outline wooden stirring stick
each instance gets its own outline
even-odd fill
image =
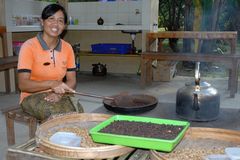
[[[113,97],[103,96],[92,94],[80,92],[75,92],[77,91],[73,92],[68,91],[67,93],[77,94],[78,95],[90,97],[97,98],[105,99],[110,100],[114,100],[114,98]]]

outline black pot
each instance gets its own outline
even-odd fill
[[[93,68],[92,69],[92,74],[95,76],[104,76],[108,73],[107,72],[106,64],[104,65],[100,63],[96,63],[98,64],[92,64]]]
[[[209,121],[216,120],[219,114],[220,102],[220,96],[217,90],[210,85],[209,83],[205,82],[201,82],[198,86],[193,83],[186,83],[185,87],[181,88],[177,91],[176,102],[176,112],[180,118],[181,118],[193,121]]]
[[[100,17],[97,21],[98,26],[99,25],[103,25],[104,24],[104,20]]]

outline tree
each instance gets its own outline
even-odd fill
[[[222,10],[223,5],[225,0],[204,0],[202,1],[203,11],[203,17],[201,25],[201,30],[206,31],[218,31],[219,29],[218,25],[220,14]],[[212,53],[214,49],[214,47],[216,43],[214,40],[209,41],[209,40],[205,41],[204,40],[201,50],[201,52],[206,53]]]
[[[192,31],[193,29],[193,24],[194,14],[193,1],[191,0],[185,0],[184,9],[184,31]],[[189,39],[184,39],[183,42],[183,51],[186,52],[190,52],[191,50],[191,40]]]
[[[233,31],[240,31],[240,17],[238,16],[240,13],[240,0],[226,0],[222,2],[223,4],[223,5],[220,16],[219,17],[219,26],[220,30]],[[238,36],[240,36],[239,33]]]
[[[183,26],[184,14],[183,16],[184,6],[184,0],[159,0],[159,27],[161,27],[165,28],[166,31],[179,31]],[[179,48],[178,50],[177,43],[178,39],[169,39],[169,45],[174,52],[178,52]]]
[[[159,27],[163,27],[167,31],[177,31],[181,30],[190,31],[194,30],[197,31],[208,31],[229,30],[240,30],[240,17],[236,16],[240,14],[240,0],[227,0],[229,1],[223,0],[159,0]],[[203,42],[201,52],[206,52],[210,53],[213,49],[213,45],[214,41],[209,42]],[[192,44],[191,40],[183,40],[183,51],[188,52],[192,51]],[[174,52],[178,52],[177,43],[178,39],[169,39],[169,44]]]

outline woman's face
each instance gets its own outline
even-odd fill
[[[65,29],[64,16],[63,12],[60,10],[58,11],[53,15],[44,20],[41,21],[43,28],[43,33],[46,34],[51,37],[55,37],[57,38],[63,31]]]

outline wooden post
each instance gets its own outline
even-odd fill
[[[2,43],[3,53],[3,57],[6,57],[10,55],[8,55],[7,38],[6,27],[2,26],[0,26],[0,34],[2,38]],[[11,88],[10,75],[9,69],[4,71],[5,83],[5,91],[6,93],[10,93],[11,92]]]
[[[14,124],[14,120],[11,118],[9,118],[9,115],[7,111],[5,114],[6,123],[7,135],[7,139],[8,145],[12,145],[15,144],[15,137]]]
[[[35,137],[35,133],[37,128],[37,119],[33,118],[35,117],[30,117],[28,127],[29,125],[29,136],[30,138],[34,138]]]

